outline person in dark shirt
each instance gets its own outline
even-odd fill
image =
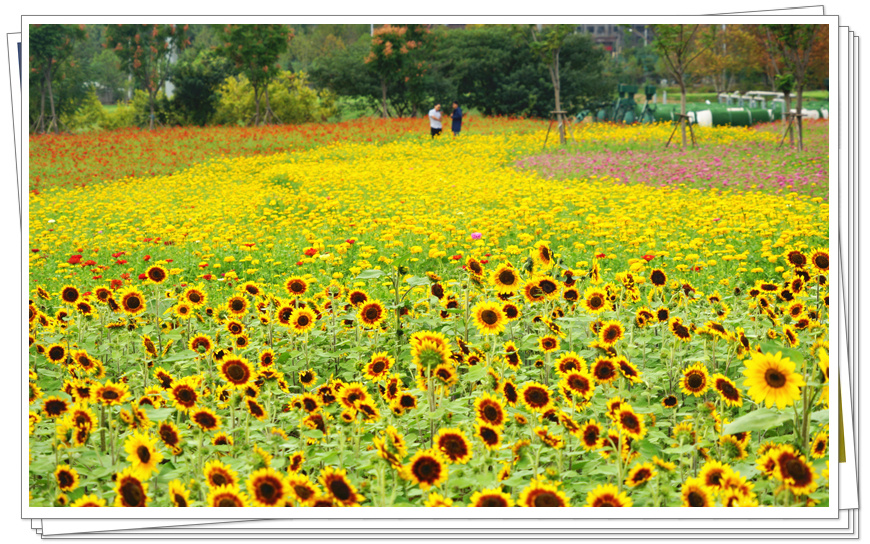
[[[452,119],[452,131],[455,138],[459,134],[461,130],[462,120],[463,113],[458,103],[458,102],[453,101]]]

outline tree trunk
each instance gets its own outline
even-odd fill
[[[687,109],[687,103],[686,88],[682,72],[678,80],[681,92],[681,116],[680,123],[681,129],[682,147],[685,148],[687,142],[686,133],[686,125],[687,121],[686,117]]]
[[[803,82],[801,81],[797,86],[797,93],[796,112],[799,117],[796,117],[797,124],[798,140],[798,152],[803,152],[802,131],[802,117],[800,116],[802,112]]]
[[[271,110],[269,97],[268,90],[268,83],[264,88],[265,107],[264,120],[264,124],[269,124],[270,115],[272,114]]]
[[[51,130],[52,124],[54,127],[54,132],[57,133],[59,132],[58,122],[57,121],[53,96],[53,92],[51,82],[51,70],[50,65],[46,72],[46,80],[48,88],[48,92],[50,105],[51,117],[51,122],[49,123],[48,130]]]
[[[381,82],[382,100],[382,114],[383,118],[388,118],[389,114],[387,108],[387,87],[386,80],[382,78]]]
[[[154,130],[155,112],[154,104],[155,98],[154,93],[149,89],[150,116],[149,121],[149,130]]]
[[[783,117],[783,126],[787,127],[789,120],[789,115],[791,112],[791,96],[789,92],[784,92],[785,107],[787,115]],[[790,130],[790,145],[794,145],[794,132]]]
[[[559,49],[554,52],[554,60],[550,67],[550,73],[552,82],[554,87],[555,103],[555,109],[558,113],[556,115],[559,130],[560,144],[564,146],[566,143],[566,137],[565,124],[563,120],[560,95],[559,53]]]
[[[260,99],[259,90],[258,86],[254,86],[255,111],[254,122],[254,126],[259,126],[260,118]]]
[[[40,110],[40,114],[36,125],[36,129],[38,133],[44,133],[45,129],[44,123],[45,115],[45,99],[46,95],[45,84],[45,78],[41,83],[41,93]]]

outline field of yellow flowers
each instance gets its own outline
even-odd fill
[[[267,153],[212,154],[169,171],[72,184],[44,179],[30,195],[29,489],[31,506],[806,506],[828,505],[828,196],[730,186],[631,182],[598,171],[553,177],[516,164],[541,152],[545,130],[510,130],[520,121],[502,121],[498,129],[436,139],[398,128],[377,142],[335,136],[317,145]],[[659,148],[671,128],[592,125],[575,134],[577,146]],[[776,132],[741,128],[698,129],[699,145],[707,155],[736,146],[773,150]]]

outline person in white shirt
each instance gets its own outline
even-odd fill
[[[442,129],[442,125],[441,120],[442,116],[440,104],[436,104],[433,109],[429,111],[430,129],[432,138],[441,133]]]

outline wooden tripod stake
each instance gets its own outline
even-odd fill
[[[565,122],[565,115],[568,113],[565,111],[550,111],[548,129],[543,147],[546,147],[549,135],[551,131],[553,122],[554,120],[558,120],[559,125],[563,125]],[[567,133],[573,140],[573,136],[567,131],[567,127],[565,127]]]
[[[805,115],[801,113],[797,113],[787,112],[786,115],[788,120],[785,128],[783,132],[781,140],[778,147],[779,149],[783,146],[785,139],[789,134],[793,134],[795,122],[798,117],[805,117]]]
[[[679,114],[675,114],[677,118],[675,123],[674,128],[667,142],[665,147],[667,148],[672,140],[677,130],[681,125],[681,124],[684,119],[687,124],[691,138],[692,146],[695,147],[696,143],[694,134],[692,124],[688,115]]]

